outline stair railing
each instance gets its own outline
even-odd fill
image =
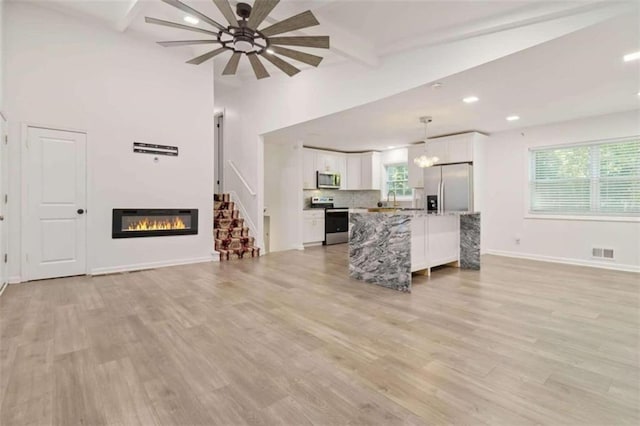
[[[256,192],[250,186],[232,160],[227,160],[228,168],[233,171],[229,180],[225,182],[225,191],[229,193],[245,221],[256,241],[256,245],[262,249],[263,239],[254,221],[255,217],[250,212],[258,213]]]

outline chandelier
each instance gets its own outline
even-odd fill
[[[431,157],[427,155],[426,151],[428,142],[427,133],[427,129],[428,123],[432,122],[432,117],[429,116],[419,117],[420,122],[424,124],[425,128],[425,134],[424,138],[425,144],[425,154],[418,157],[414,158],[414,164],[421,168],[426,168],[431,167],[439,161],[439,157],[433,156]]]

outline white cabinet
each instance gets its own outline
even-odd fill
[[[372,190],[381,190],[381,157],[379,152],[369,152],[361,154],[361,189]]]
[[[459,216],[455,215],[438,216],[434,215],[428,216],[417,216],[412,218],[411,223],[411,272],[422,270],[452,262],[459,261],[459,233]]]
[[[379,152],[368,152],[359,154],[347,154],[347,185],[341,189],[360,190],[379,190],[381,187],[381,157]]]
[[[425,147],[424,142],[420,144],[413,145],[408,148],[408,181],[409,187],[414,188],[422,188],[424,185],[424,170],[418,166],[414,163],[414,159],[421,156],[425,154]]]
[[[431,157],[435,156],[440,160],[435,164],[443,164],[467,162],[473,162],[473,152],[474,138],[478,133],[473,132],[464,134],[451,136],[429,140],[427,144],[427,155]]]
[[[346,189],[351,190],[356,190],[361,189],[362,179],[361,172],[362,166],[361,168],[362,154],[347,154],[347,170]]]
[[[427,247],[430,266],[435,266],[459,260],[459,226],[460,218],[456,215],[434,216],[427,216],[428,235],[427,240]]]
[[[473,137],[469,137],[466,135],[453,136],[447,142],[447,155],[449,163],[472,162],[473,160]]]
[[[338,153],[334,153],[326,151],[316,151],[316,166],[318,171],[325,172],[339,172],[342,163],[344,158],[344,154]]]
[[[314,244],[322,243],[325,238],[325,225],[324,210],[315,211],[313,210],[305,210],[303,213],[303,244]]]
[[[426,148],[426,153],[428,157],[437,157],[438,159],[437,164],[445,164],[450,162],[448,152],[448,144],[446,140],[428,140]]]
[[[304,148],[303,150],[303,170],[302,174],[303,178],[303,189],[316,189],[317,185],[316,178],[316,154],[313,150]]]

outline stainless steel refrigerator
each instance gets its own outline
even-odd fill
[[[471,164],[463,163],[465,164],[456,164],[428,167],[424,169],[424,200],[429,211],[443,212],[458,211],[473,211],[473,168]]]

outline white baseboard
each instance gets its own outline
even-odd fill
[[[8,282],[6,282],[0,285],[0,296],[1,296],[6,288],[7,286],[8,288]]]
[[[17,284],[22,282],[21,277],[19,276],[8,277],[8,283],[11,284]]]
[[[606,263],[575,259],[540,255],[524,253],[496,250],[486,250],[486,254],[501,256],[506,257],[517,258],[557,263],[580,266],[584,266],[605,269],[628,272],[640,272],[640,266],[611,263]]]
[[[323,244],[323,242],[315,242],[311,243],[307,243],[303,244],[303,248],[319,246],[322,246]]]
[[[115,273],[136,271],[150,269],[198,263],[212,262],[215,261],[214,256],[208,257],[186,259],[146,263],[142,264],[126,265],[102,268],[95,268],[91,270],[91,275],[102,275]]]

